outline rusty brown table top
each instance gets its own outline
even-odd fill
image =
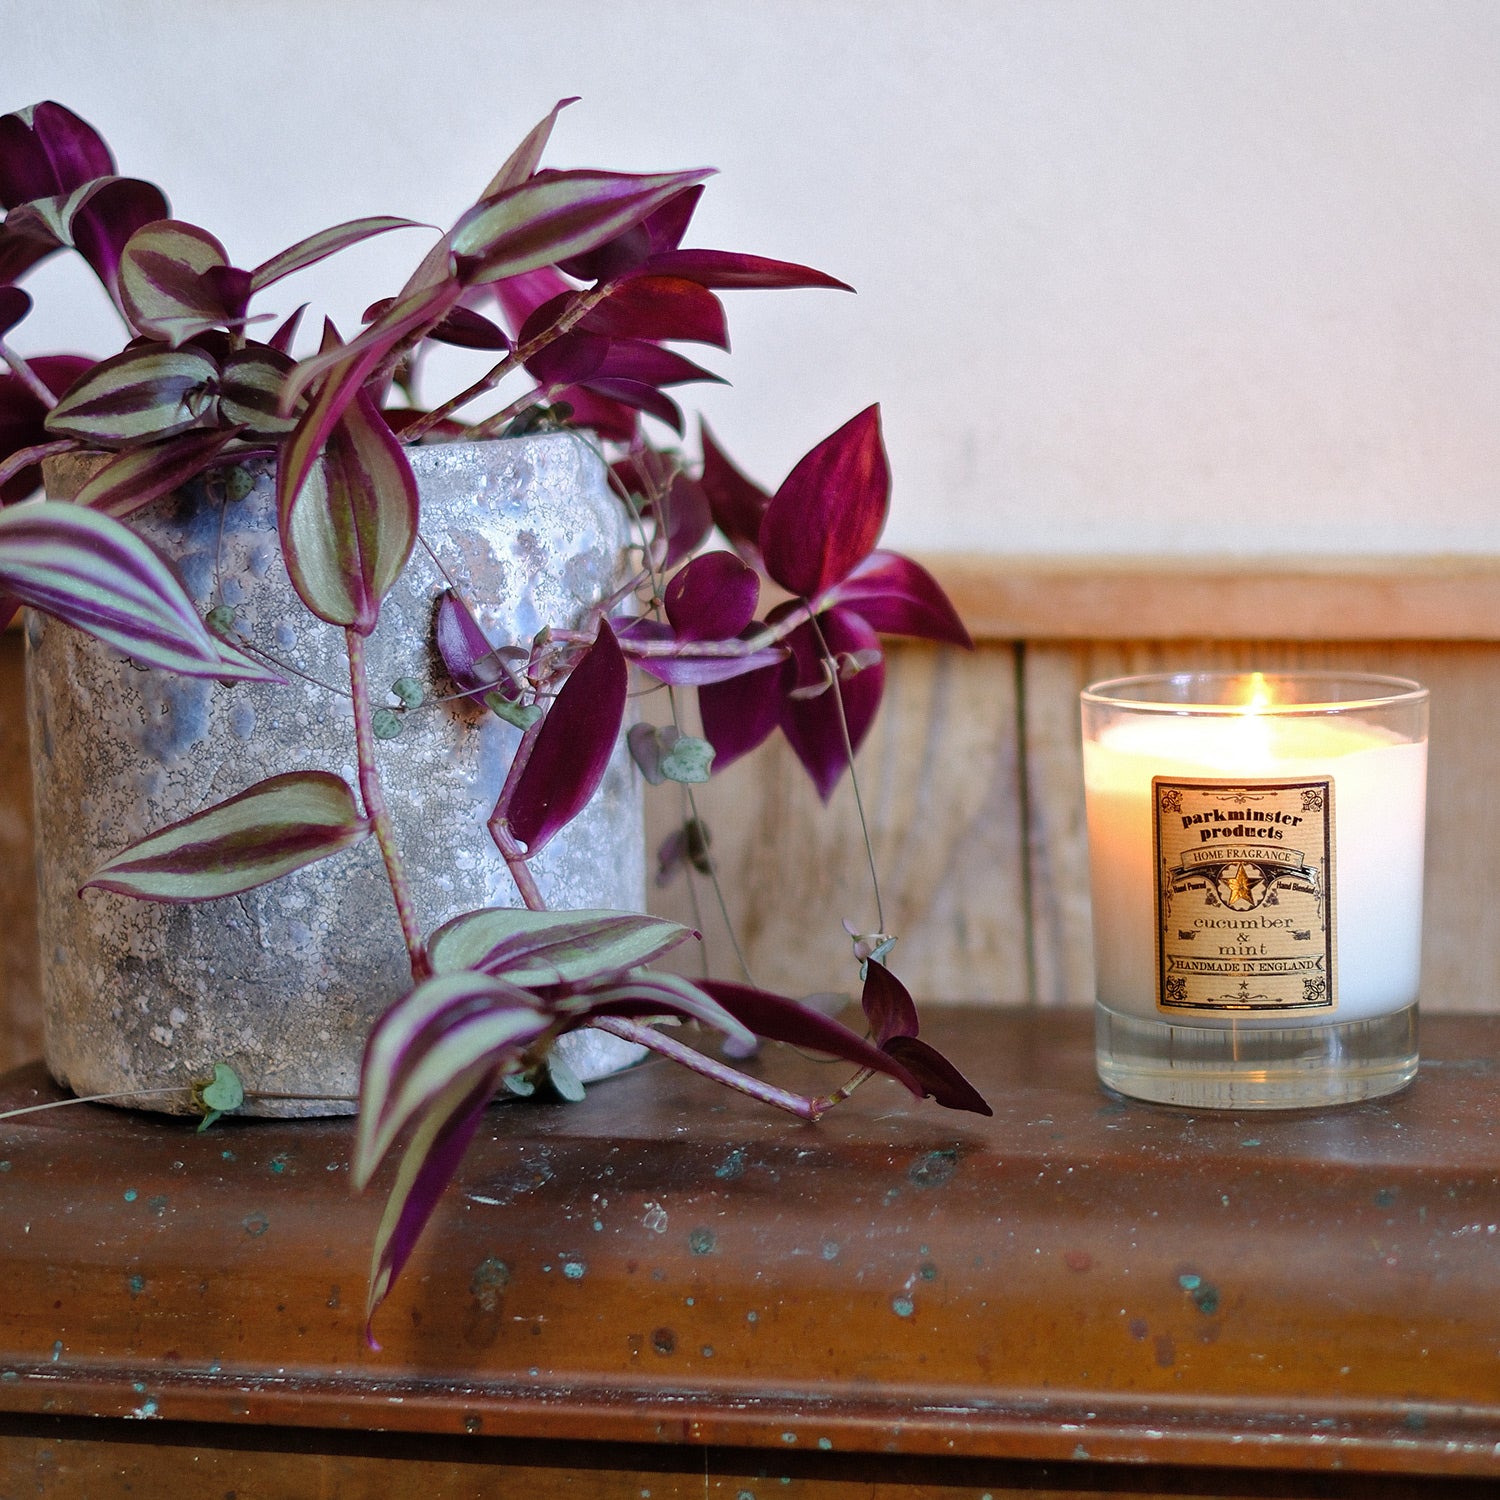
[[[369,1243],[381,1204],[348,1192],[351,1122],[233,1122],[196,1135],[192,1124],[84,1105],[0,1123],[0,1413],[639,1444],[725,1445],[783,1455],[892,1454],[1074,1463],[1500,1476],[1500,1018],[1427,1018],[1420,1079],[1401,1097],[1323,1112],[1207,1114],[1122,1101],[1097,1086],[1086,1014],[934,1011],[925,1032],[955,1055],[996,1107],[992,1121],[945,1113],[877,1080],[818,1125],[802,1125],[661,1063],[594,1087],[584,1106],[496,1106],[378,1325],[381,1353],[359,1339]],[[0,1110],[56,1095],[38,1064],[0,1078]],[[778,1049],[765,1070],[793,1087],[828,1087],[827,1068]]]

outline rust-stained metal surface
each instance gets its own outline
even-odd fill
[[[1110,1465],[1116,1462],[1239,1470],[1500,1476],[1500,1019],[1446,1016],[1426,1023],[1420,1080],[1402,1096],[1323,1113],[1214,1115],[1125,1102],[1094,1083],[1089,1018],[1075,1014],[936,1011],[924,1033],[953,1052],[996,1106],[990,1122],[938,1111],[877,1080],[817,1126],[802,1126],[663,1064],[596,1086],[583,1107],[497,1106],[396,1293],[378,1317],[379,1354],[360,1343],[366,1260],[380,1202],[348,1195],[349,1121],[223,1122],[199,1136],[190,1123],[80,1106],[0,1122],[0,1407],[14,1431],[49,1415],[141,1419],[180,1435],[196,1423],[635,1444],[722,1445],[796,1457],[800,1474],[827,1454]],[[765,1064],[778,1083],[825,1089],[838,1075],[784,1051]],[[0,1110],[56,1096],[38,1066],[0,1079]]]

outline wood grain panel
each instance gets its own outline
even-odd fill
[[[12,1066],[40,1054],[41,1028],[38,968],[35,934],[36,915],[32,828],[31,783],[24,702],[22,638],[18,631],[0,633],[0,873],[0,1032],[0,1068]]]
[[[1230,641],[1260,638],[1308,641],[1500,641],[1500,556],[1363,557],[1015,558],[933,554],[922,558],[946,589],[975,638],[990,641]]]
[[[897,645],[889,651],[885,706],[856,763],[884,898],[886,930],[900,937],[889,963],[916,994],[1009,1005],[1029,998],[1013,650],[1007,647],[965,653]],[[779,737],[700,791],[699,806],[712,831],[720,879],[756,983],[797,995],[857,986],[843,918],[870,929],[877,923],[855,802],[847,777],[824,810],[804,774]],[[733,972],[717,916],[699,920],[682,879],[654,896],[653,909],[706,931],[716,975]],[[652,801],[652,838],[659,841],[676,821],[672,788]],[[714,899],[706,889],[700,893],[700,914]]]

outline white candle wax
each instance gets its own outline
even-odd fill
[[[1098,1000],[1107,1008],[1148,1019],[1205,1027],[1268,1027],[1353,1021],[1399,1011],[1416,1001],[1419,981],[1426,758],[1426,743],[1407,743],[1383,730],[1326,717],[1246,713],[1217,716],[1167,714],[1143,716],[1110,725],[1083,746]],[[1153,777],[1222,781],[1333,778],[1335,1009],[1298,1014],[1202,1012],[1185,1015],[1158,1008],[1157,891],[1153,789]]]

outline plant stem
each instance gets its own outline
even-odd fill
[[[879,880],[870,832],[864,809],[854,762],[854,753],[840,685],[837,664],[828,646],[816,615],[812,615],[809,622],[816,636],[825,667],[830,675],[830,685],[841,734],[866,855],[876,909],[876,930],[882,934],[886,931]]]
[[[383,858],[409,958],[414,982],[420,983],[432,975],[426,951],[411,903],[410,893],[375,761],[375,742],[369,700],[369,690],[363,636],[349,627],[345,633],[350,672],[361,796]]]
[[[11,349],[4,341],[0,339],[0,356],[22,383],[42,404],[49,411],[57,404],[58,398],[45,384],[22,356]]]
[[[638,1043],[710,1079],[810,1122],[817,1120],[831,1101],[810,1099],[755,1078],[691,1048],[665,1033],[633,1021],[616,1017],[597,1017],[588,1024],[625,1040]]]

